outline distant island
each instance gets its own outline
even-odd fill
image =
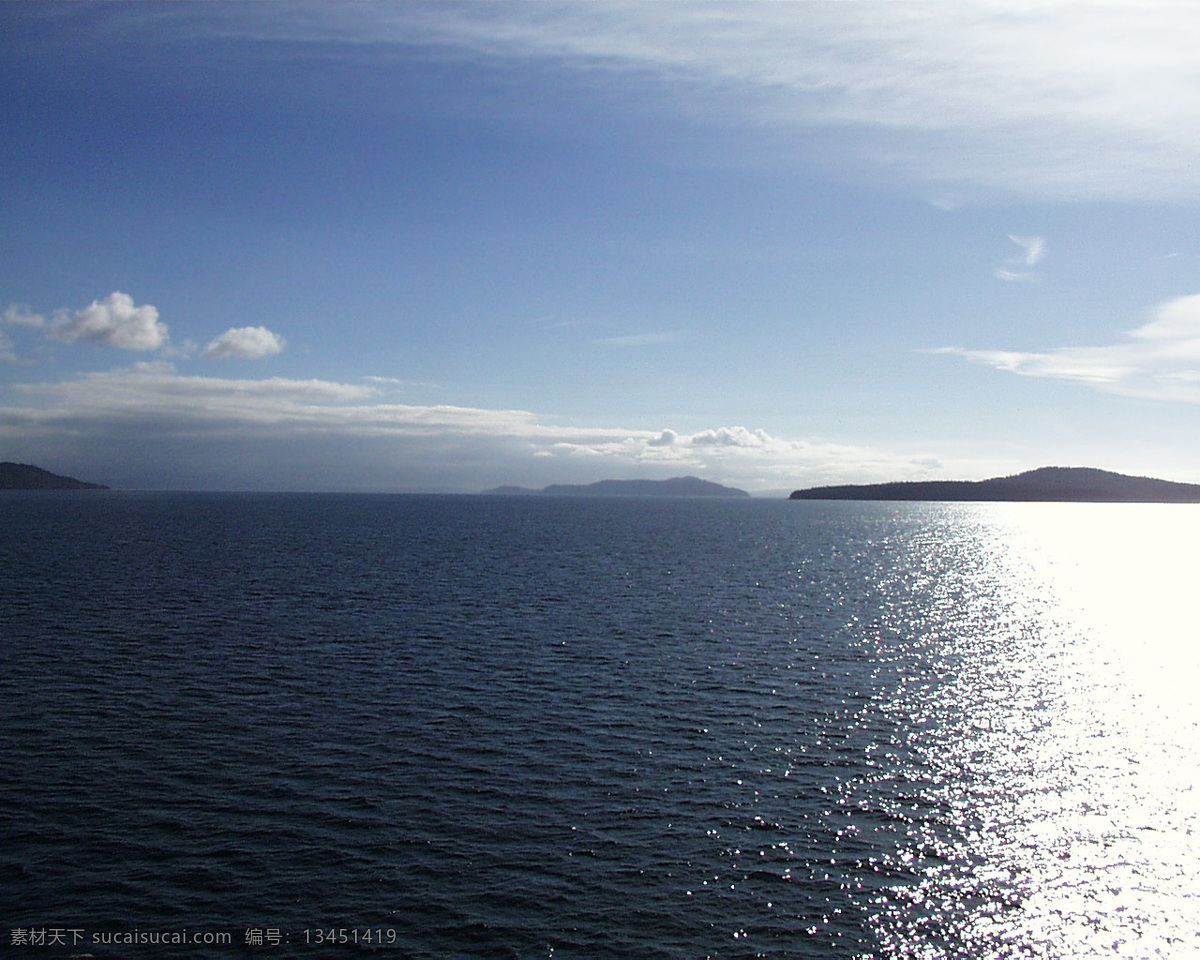
[[[57,475],[33,465],[10,462],[0,462],[0,490],[105,490],[110,488],[104,485],[86,482],[72,478]]]
[[[728,497],[747,498],[751,495],[745,491],[689,476],[658,481],[652,480],[604,480],[584,485],[551,485],[539,490],[515,486],[503,486],[484,491],[484,495],[503,496],[625,497]]]
[[[789,499],[801,500],[959,501],[1026,502],[1097,502],[1200,503],[1200,485],[1125,475],[1092,468],[1044,467],[1015,475],[978,481],[917,481],[856,485],[825,486],[791,492]]]

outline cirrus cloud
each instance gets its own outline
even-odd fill
[[[1036,279],[1036,274],[1031,270],[1046,256],[1046,240],[1041,236],[1025,237],[1010,234],[1008,239],[1022,249],[1023,255],[1006,259],[1003,266],[999,267],[993,273],[999,279],[1012,282],[1027,282]]]
[[[994,350],[945,347],[933,352],[954,355],[1004,371],[1026,376],[1080,382],[1109,392],[1152,399],[1200,402],[1200,294],[1173,298],[1154,309],[1151,321],[1127,332],[1128,342],[1098,346],[1064,347],[1049,351]]]
[[[353,42],[369,39],[384,56],[389,46],[418,44],[482,61],[539,60],[582,75],[638,83],[644,104],[667,101],[675,115],[779,136],[779,157],[792,160],[797,135],[822,127],[853,132],[834,162],[852,161],[867,169],[890,167],[936,187],[938,197],[957,185],[1046,198],[1191,197],[1200,149],[1200,98],[1195,51],[1200,44],[1200,20],[1188,0],[1088,3],[1072,0],[1038,3],[979,0],[968,3],[608,3],[332,5],[301,18],[255,14],[259,38]]]
[[[120,6],[107,28],[124,39],[241,35],[259,46],[321,44],[353,48],[356,61],[392,62],[417,50],[488,67],[524,62],[611,90],[622,83],[621,99],[654,119],[666,116],[754,137],[759,147],[749,161],[743,136],[723,137],[730,161],[795,163],[796,154],[819,142],[821,161],[874,176],[882,169],[900,173],[946,209],[994,191],[1049,200],[1191,199],[1200,152],[1200,87],[1195,49],[1200,48],[1200,21],[1190,0],[1085,2],[1081,0],[934,2],[845,2],[739,3],[546,0],[537,4],[495,3],[318,4],[295,8],[271,4],[158,5],[149,13],[140,5]]]

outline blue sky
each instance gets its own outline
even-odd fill
[[[1200,481],[1200,21],[1194,3],[982,2],[598,3],[0,4],[0,312],[0,456],[116,486],[141,488],[469,491],[490,487],[693,474],[763,493],[829,482],[984,477],[1057,463]]]

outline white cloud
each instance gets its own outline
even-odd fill
[[[1026,376],[1081,382],[1115,393],[1154,399],[1200,402],[1200,295],[1190,295],[1168,301],[1155,308],[1152,321],[1128,332],[1129,342],[1094,347],[1066,347],[1044,352],[943,348],[937,352],[958,355],[997,369]]]
[[[262,326],[249,326],[229,329],[209,343],[203,355],[209,359],[231,357],[255,359],[280,353],[286,344],[283,338]]]
[[[761,430],[752,431],[742,426],[736,426],[704,431],[693,435],[690,441],[693,446],[748,447],[762,447],[773,442],[771,437]]]
[[[51,326],[51,332],[57,339],[67,342],[83,340],[113,346],[124,349],[141,351],[157,349],[166,345],[169,338],[167,326],[160,321],[157,309],[151,305],[135,306],[132,297],[120,292],[114,292],[100,301],[94,301],[87,307],[72,314],[64,312],[57,315]]]
[[[646,430],[617,427],[578,427],[554,423],[525,410],[382,402],[379,386],[318,380],[232,379],[180,375],[169,363],[159,361],[55,382],[17,385],[23,404],[0,408],[0,438],[11,455],[44,456],[46,451],[70,451],[72,462],[93,461],[103,482],[140,486],[281,489],[477,489],[502,483],[586,482],[607,477],[663,477],[691,473],[750,489],[779,489],[827,482],[928,476],[922,458],[814,441],[789,441],[743,426],[721,426],[689,434],[671,429]]]

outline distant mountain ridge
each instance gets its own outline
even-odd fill
[[[60,476],[33,465],[10,462],[0,462],[0,489],[17,490],[105,490],[110,488],[100,484],[90,483],[68,477]]]
[[[550,485],[540,490],[515,486],[504,486],[485,491],[486,495],[516,496],[628,497],[750,497],[749,492],[693,477],[688,476],[661,480],[603,480],[584,485]]]
[[[978,481],[910,481],[874,484],[826,486],[793,491],[788,499],[920,501],[1065,502],[1133,502],[1200,503],[1200,485],[1143,477],[1136,477],[1093,468],[1065,467],[1043,467],[1015,475]]]

